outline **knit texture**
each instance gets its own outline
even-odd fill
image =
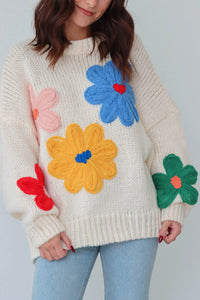
[[[139,238],[158,237],[162,220],[175,220],[182,225],[192,206],[197,202],[198,194],[196,187],[197,171],[191,164],[191,160],[179,110],[160,80],[139,36],[136,32],[131,54],[137,72],[133,71],[133,79],[122,84],[122,74],[114,65],[109,54],[101,63],[97,39],[94,52],[90,55],[93,45],[91,37],[75,41],[68,47],[53,69],[48,69],[47,53],[40,55],[33,51],[27,44],[31,39],[22,40],[10,48],[4,62],[1,77],[0,102],[1,182],[2,197],[7,211],[11,216],[21,221],[30,247],[30,253],[32,264],[40,254],[39,247],[60,232],[65,231],[75,248],[86,246],[93,246]]]

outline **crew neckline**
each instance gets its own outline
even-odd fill
[[[66,47],[68,48],[65,49],[63,54],[66,55],[71,55],[84,54],[88,54],[92,51],[93,47],[93,39],[91,36],[86,38],[78,40],[70,40],[70,42],[71,44]],[[95,48],[94,52],[96,50],[99,40],[98,38],[96,42],[95,40]]]

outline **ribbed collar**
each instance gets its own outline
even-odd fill
[[[88,37],[80,40],[73,40],[69,41],[72,43],[64,50],[64,55],[71,55],[84,54],[88,54],[92,51],[93,47],[93,41],[92,37]],[[98,45],[100,41],[98,38],[95,44],[95,48],[94,51],[98,50],[97,49],[97,45]]]

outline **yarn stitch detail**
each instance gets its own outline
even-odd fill
[[[135,96],[132,88],[127,79],[123,85],[122,82],[122,74],[120,70],[114,65],[112,60],[109,60],[103,67],[99,65],[94,65],[88,68],[86,75],[87,79],[91,81],[94,85],[90,86],[85,90],[84,95],[85,99],[91,104],[96,105],[102,104],[100,111],[100,116],[101,120],[105,123],[111,123],[119,116],[120,121],[123,125],[128,126],[133,126],[134,120],[139,121],[139,115],[137,110],[135,106]]]
[[[53,132],[57,130],[61,125],[61,123],[60,116],[56,113],[54,111],[50,111],[50,107],[51,109],[58,101],[58,95],[56,91],[52,88],[46,88],[40,91],[38,95],[36,97],[34,91],[33,86],[29,82],[28,87],[30,98],[32,109],[32,113],[35,124],[37,129],[38,139],[38,143],[40,143],[40,138],[38,129],[40,125],[40,127],[47,132]]]
[[[191,185],[196,183],[198,174],[197,170],[191,165],[185,165],[183,168],[183,164],[179,156],[176,155],[172,153],[168,155],[163,159],[163,164],[167,174],[161,173],[154,173],[152,176],[154,184],[157,190],[157,203],[160,208],[165,208],[169,206],[173,202],[179,192],[183,202],[190,204],[188,205],[193,205],[197,203],[198,197],[198,191]]]
[[[48,166],[48,172],[54,177],[61,179],[65,179],[64,184],[66,190],[72,193],[78,193],[83,187],[90,193],[96,194],[103,188],[103,179],[112,179],[117,173],[116,163],[112,160],[117,154],[118,150],[116,145],[111,139],[104,139],[104,132],[102,126],[96,123],[88,125],[84,131],[82,129],[77,123],[71,123],[66,129],[66,138],[58,136],[53,136],[48,139],[46,143],[47,150],[49,154],[53,159]]]
[[[45,194],[44,187],[44,176],[42,171],[38,164],[36,162],[35,167],[35,172],[37,176],[37,179],[30,177],[23,177],[17,180],[17,186],[26,194],[32,195],[36,195],[35,199],[34,199],[37,206],[41,209],[46,211],[51,210],[54,205],[54,203],[52,199]]]

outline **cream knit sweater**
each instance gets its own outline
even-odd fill
[[[136,32],[131,51],[131,56],[137,71],[134,75],[132,81],[122,84],[120,71],[115,67],[109,54],[101,63],[97,45],[92,55],[88,55],[92,49],[92,37],[73,41],[53,70],[48,68],[47,54],[37,55],[27,44],[31,39],[24,40],[11,47],[5,59],[1,75],[0,112],[1,189],[7,212],[12,216],[22,222],[30,248],[30,253],[32,264],[40,254],[39,247],[60,232],[65,231],[75,248],[150,237],[157,237],[163,220],[174,220],[183,223],[191,208],[197,202],[198,192],[195,187],[197,172],[192,165],[178,107],[173,101],[162,84],[143,45],[141,38]]]

